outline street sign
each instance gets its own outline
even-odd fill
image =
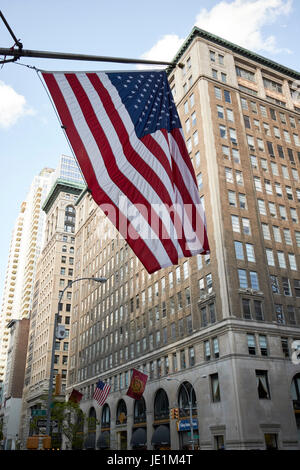
[[[181,419],[177,424],[177,430],[180,431],[190,431],[191,429],[190,420],[188,419]],[[192,425],[194,430],[198,429],[198,420],[195,418],[193,418],[192,421]]]
[[[40,419],[38,420],[37,421],[37,425],[39,428],[44,427],[46,427],[46,421],[47,423],[46,419]]]
[[[37,409],[36,410],[32,410],[32,416],[46,416],[47,414],[47,410]]]

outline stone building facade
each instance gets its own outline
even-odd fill
[[[89,193],[84,191],[77,202],[75,277],[105,276],[109,280],[102,286],[87,282],[74,286],[68,369],[67,392],[77,389],[84,394],[81,404],[83,410],[99,419],[100,425],[90,434],[87,446],[116,449],[133,448],[135,444],[145,448],[256,449],[299,449],[300,365],[294,354],[300,340],[300,252],[300,179],[300,103],[297,87],[300,74],[195,27],[173,61],[184,65],[169,72],[169,81],[182,123],[188,148],[196,173],[200,194],[206,213],[211,254],[181,260],[180,264],[149,275],[93,202]],[[147,373],[148,381],[142,400],[136,403],[126,395],[133,368]],[[99,408],[92,397],[98,378],[112,385],[105,405]],[[179,408],[179,419],[170,418],[171,408]]]

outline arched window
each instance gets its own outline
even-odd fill
[[[180,386],[178,394],[178,404],[180,411],[180,416],[188,416],[190,411],[190,400],[192,404],[192,412],[193,414],[197,414],[196,396],[195,393],[194,389],[190,383],[189,382],[185,382]]]
[[[70,233],[74,233],[75,231],[75,210],[73,206],[69,205],[68,205],[65,210],[64,230],[65,231]]]
[[[169,402],[168,397],[166,393],[163,389],[159,389],[156,395],[154,403],[154,416],[155,420],[169,418]]]
[[[92,407],[89,412],[88,425],[88,434],[85,440],[85,448],[88,449],[95,449],[96,445],[96,412],[94,408]]]
[[[116,424],[126,424],[127,420],[127,409],[125,401],[122,399],[121,399],[118,404],[117,408],[116,417]]]
[[[106,403],[103,407],[101,419],[101,426],[104,427],[110,427],[110,409],[108,405]]]
[[[295,375],[292,381],[291,387],[291,391],[292,399],[294,403],[294,409],[298,404],[298,409],[300,409],[300,373],[299,373]]]
[[[143,397],[140,398],[142,399],[136,400],[135,399],[134,408],[134,423],[137,423],[146,422],[146,406],[145,401]]]

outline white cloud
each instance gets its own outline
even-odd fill
[[[262,31],[264,27],[275,23],[284,16],[288,16],[291,13],[293,0],[239,0],[227,1],[223,0],[209,10],[203,8],[197,16],[194,24],[200,28],[248,49],[258,52],[263,51],[273,53],[283,52],[292,53],[287,49],[282,49],[277,46],[275,35],[264,36]],[[163,60],[168,61],[172,60],[184,41],[185,40],[174,34],[164,36],[148,51],[141,55],[143,59]]]
[[[273,24],[284,15],[286,16],[290,14],[292,9],[292,0],[235,0],[230,2],[226,1],[221,1],[210,10],[204,9],[197,15],[195,25],[203,29],[248,49],[256,51],[266,51],[274,53],[282,51],[277,47],[275,35],[271,35],[264,37],[262,33],[262,27]]]
[[[143,59],[159,61],[171,61],[183,43],[184,39],[180,38],[175,34],[166,35],[161,39],[148,51],[144,53],[141,57]],[[145,65],[142,64],[137,67],[140,69],[145,68]],[[154,67],[150,66],[152,68]],[[162,67],[165,68],[165,66]]]
[[[17,93],[11,86],[6,84],[2,81],[0,81],[0,127],[4,128],[8,128],[14,125],[18,120],[20,118],[27,115],[34,115],[35,111],[27,106],[25,97]]]

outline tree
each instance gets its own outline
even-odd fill
[[[96,425],[98,422],[96,418],[91,418],[82,411],[78,403],[75,403],[71,401],[65,402],[57,402],[54,403],[51,414],[51,419],[57,421],[59,432],[65,436],[73,450],[82,449],[85,440],[91,430],[96,430]]]
[[[82,449],[85,440],[91,430],[96,430],[96,424],[99,424],[96,418],[91,418],[83,412],[78,403],[73,402],[71,401],[65,402],[54,396],[53,398],[51,410],[51,423],[55,422],[58,432],[53,432],[53,425],[51,435],[52,441],[51,448],[60,448],[62,443],[62,435],[65,436],[72,450]],[[39,429],[37,423],[40,418],[36,417],[33,417],[30,425],[32,432],[39,434]],[[46,402],[46,398],[41,399]]]

